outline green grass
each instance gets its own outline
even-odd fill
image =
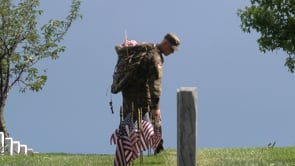
[[[286,147],[278,148],[280,147],[269,148],[235,148],[213,149],[201,149],[197,151],[197,165],[200,166],[295,166],[295,147]],[[113,155],[98,155],[66,154],[37,154],[26,156],[0,156],[0,165],[3,166],[112,166],[114,157]],[[176,166],[177,162],[176,151],[172,149],[168,149],[158,155],[154,156],[144,156],[143,161],[143,166]],[[133,162],[134,166],[140,165],[139,158]]]
[[[198,151],[197,157],[197,161],[198,165],[205,166],[295,166],[295,147],[285,147],[283,148],[250,148],[228,149],[205,149]]]

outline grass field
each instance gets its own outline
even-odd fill
[[[280,147],[269,148],[254,148],[212,149],[201,149],[197,151],[197,165],[200,166],[295,166],[295,147]],[[79,154],[64,154],[35,154],[27,156],[0,156],[0,165],[3,166],[112,166],[114,157],[113,155],[101,155]],[[173,149],[168,149],[158,155],[154,156],[144,156],[143,161],[143,166],[176,166],[177,162],[176,151]],[[132,163],[135,166],[141,165],[139,163],[139,158]]]

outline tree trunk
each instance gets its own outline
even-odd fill
[[[9,136],[6,126],[4,115],[4,108],[6,100],[2,100],[0,104],[0,132],[3,132],[4,133],[4,137],[9,137]]]

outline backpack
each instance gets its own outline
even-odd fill
[[[135,79],[137,70],[139,67],[145,55],[149,53],[151,50],[155,48],[155,45],[150,43],[141,43],[143,44],[138,44],[131,46],[124,46],[120,45],[115,47],[116,52],[118,56],[117,62],[115,66],[115,69],[113,75],[113,82],[111,87],[111,91],[113,94],[117,94],[117,93],[122,91],[123,88],[127,86],[129,81],[133,81]]]

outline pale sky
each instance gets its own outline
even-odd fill
[[[295,134],[293,130],[295,113],[294,109],[295,87],[295,79],[294,74],[289,73],[284,65],[286,54],[280,51],[264,54],[260,52],[256,41],[258,37],[258,33],[244,34],[240,28],[240,20],[236,13],[239,8],[244,8],[247,2],[242,0],[197,1],[193,0],[183,1],[172,0],[168,1],[158,1],[154,0],[146,1],[131,0],[121,1],[83,0],[81,12],[84,18],[75,22],[66,36],[63,43],[67,49],[57,61],[44,61],[40,66],[48,69],[48,80],[42,91],[37,93],[28,92],[24,94],[18,93],[17,87],[10,93],[5,112],[7,126],[11,136],[15,139],[42,153],[53,152],[80,153],[113,154],[116,146],[110,144],[109,138],[119,123],[119,108],[121,104],[121,94],[110,96],[109,88],[112,81],[112,75],[117,58],[115,53],[114,46],[123,42],[125,30],[128,34],[128,38],[143,42],[159,42],[167,32],[173,32],[179,36],[181,40],[180,50],[174,54],[165,58],[161,102],[164,144],[165,148],[176,148],[176,92],[179,87],[196,87],[198,96],[197,148],[258,147],[265,147],[268,143],[276,141],[276,146],[295,146]],[[47,22],[49,18],[58,19],[64,19],[69,9],[70,1],[50,0],[41,0],[40,8],[44,10],[44,14],[39,19],[40,23]],[[113,98],[115,115],[111,113],[108,103]]]

